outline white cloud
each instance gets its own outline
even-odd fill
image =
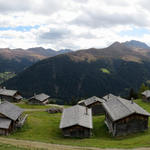
[[[144,41],[149,43],[149,33],[144,33],[139,37],[132,35],[127,34],[123,36],[119,34],[122,31],[127,31],[138,28],[145,28],[149,30],[150,22],[149,0],[134,0],[130,1],[126,0],[121,1],[121,0],[61,0],[12,0],[14,1],[6,0],[0,0],[0,47],[4,47],[17,48],[17,47],[26,48],[37,46],[42,46],[48,48],[52,48],[56,49],[67,48],[75,49],[95,47],[104,47],[115,41],[123,41],[133,39]],[[25,27],[33,27],[24,31],[18,28],[21,26]]]
[[[61,0],[45,0],[47,1],[41,0],[12,0],[14,1],[7,0],[3,1],[5,0],[0,0],[0,12],[2,13],[19,12],[30,12],[40,14],[48,14],[52,13],[61,9],[63,5],[64,4],[59,1]]]

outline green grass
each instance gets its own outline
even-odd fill
[[[22,103],[17,103],[16,105],[22,108],[27,109],[46,109],[52,107],[56,107],[58,106],[49,105],[51,104],[47,105],[33,105]]]
[[[102,68],[100,69],[103,73],[110,74],[110,71],[109,70],[105,68]]]
[[[24,109],[45,109],[53,107],[58,107],[56,106],[58,105],[52,104],[42,105],[28,104],[27,103],[28,100],[27,99],[23,99],[20,103],[13,103],[16,105]],[[63,107],[67,107],[69,106],[65,106]],[[62,105],[60,105],[60,106],[64,106]],[[59,108],[59,104],[58,106]]]
[[[1,144],[0,142],[0,150],[30,150],[32,149],[28,149],[14,146],[6,144]]]
[[[146,102],[141,101],[143,100],[138,99],[133,101],[136,103],[149,112],[150,112],[150,103]]]
[[[46,112],[27,112],[29,115],[28,119],[26,123],[23,128],[19,130],[15,133],[7,137],[13,138],[31,140],[46,142],[48,142],[58,144],[72,145],[81,146],[97,147],[106,148],[124,148],[145,147],[150,147],[150,129],[147,131],[139,133],[133,134],[123,137],[112,137],[109,133],[104,123],[104,116],[94,116],[93,119],[93,123],[94,127],[93,132],[93,136],[90,138],[82,139],[64,138],[61,133],[61,131],[59,128],[59,124],[61,116],[61,114],[49,114]],[[150,103],[146,103],[139,101],[141,100],[136,100],[137,103],[150,112]]]

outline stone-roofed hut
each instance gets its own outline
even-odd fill
[[[15,105],[7,101],[3,101],[2,103],[1,101],[0,108],[0,135],[7,135],[14,131],[17,128],[21,127],[24,123],[26,119],[27,116],[25,115],[24,117],[23,113],[23,109],[22,109]]]
[[[147,90],[143,92],[142,95],[142,100],[145,102],[150,102],[150,90]]]
[[[148,112],[132,101],[126,100],[120,97],[112,97],[114,98],[110,98],[104,103],[103,104],[105,111],[105,124],[106,124],[108,128],[110,133],[112,133],[113,136],[120,136],[125,135],[131,133],[147,130],[148,128],[148,118],[150,115]]]
[[[0,99],[3,101],[16,102],[21,102],[19,101],[23,98],[17,90],[9,90],[5,88],[1,88],[0,91]]]
[[[49,103],[49,100],[50,96],[46,94],[42,93],[37,95],[35,93],[34,96],[29,99],[28,102],[29,104],[33,104],[44,105]]]
[[[79,101],[78,104],[84,106],[89,107],[87,108],[92,108],[92,114],[95,115],[104,114],[104,109],[102,104],[104,101],[104,100],[95,96],[89,98],[88,99]]]
[[[91,109],[88,108],[83,106],[77,105],[74,106],[69,108],[64,109],[63,112],[60,124],[60,129],[61,129],[64,136],[67,137],[72,137],[85,138],[90,137],[92,133],[91,131],[93,127],[92,118],[92,114]]]

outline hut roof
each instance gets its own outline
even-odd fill
[[[14,97],[18,100],[22,99],[23,97],[21,95],[17,95]]]
[[[4,129],[8,129],[11,123],[11,120],[9,119],[4,118],[0,118],[0,128]]]
[[[85,100],[81,100],[77,102],[79,103],[78,104],[84,103]]]
[[[104,103],[103,104],[104,107],[106,111],[112,119],[114,121],[116,121],[126,117],[132,114],[139,114],[147,116],[150,116],[150,113],[149,113],[145,110],[135,103],[132,102],[128,100],[122,99],[124,98],[118,97],[117,96],[112,98],[111,98],[107,101]]]
[[[83,103],[84,103],[85,106],[88,106],[96,102],[98,102],[103,103],[104,101],[104,100],[98,97],[94,96],[93,96],[89,98],[84,100],[79,101],[78,104]]]
[[[42,102],[50,97],[50,96],[43,93],[37,95],[35,95],[28,100],[30,100],[34,98],[35,99]]]
[[[17,92],[17,90],[12,90],[4,89],[0,89],[0,95],[10,96],[14,96]]]
[[[15,105],[9,102],[5,101],[1,103],[0,106],[0,114],[2,114],[10,119],[15,121],[16,120],[17,120],[19,116],[23,113],[23,109],[22,109]]]
[[[150,97],[150,90],[147,90],[143,92],[142,95],[147,96],[145,97]]]
[[[110,94],[105,95],[103,98],[105,100],[109,100],[111,98],[115,98],[116,96],[110,93]]]
[[[77,105],[74,106],[69,108],[64,109],[63,112],[60,125],[60,128],[65,128],[70,127],[75,125],[79,125],[84,127],[92,129],[93,128],[92,119],[92,114],[91,109],[87,108],[83,106]]]

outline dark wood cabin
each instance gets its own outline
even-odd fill
[[[62,134],[66,137],[72,137],[83,138],[87,138],[91,136],[92,134],[93,123],[92,122],[92,113],[91,109],[88,108],[83,106],[77,105],[74,106],[69,108],[64,109],[63,112],[60,124],[60,129],[62,130]]]
[[[44,105],[49,103],[49,100],[50,96],[46,94],[42,93],[37,95],[35,93],[34,96],[29,99],[28,102],[30,104]]]
[[[108,128],[110,133],[112,133],[113,136],[121,136],[137,132],[144,131],[148,129],[148,118],[150,115],[148,112],[135,103],[131,101],[118,97],[114,98],[111,98],[103,104],[103,105],[105,109],[105,124],[106,124]]]
[[[79,105],[85,106],[92,109],[92,113],[93,115],[97,115],[104,114],[104,109],[102,104],[104,101],[104,100],[99,98],[95,96],[89,98],[85,100],[83,100],[78,102]]]
[[[9,90],[5,88],[1,88],[0,91],[0,99],[3,101],[16,102],[20,102],[22,98],[23,98],[17,90]]]
[[[142,100],[145,102],[150,102],[150,90],[148,90],[144,91],[141,95],[142,95]]]
[[[0,135],[7,135],[11,133],[18,128],[22,127],[27,117],[27,115],[23,115],[23,109],[22,109],[11,103],[7,101],[3,101],[2,103],[1,101],[0,108]]]

